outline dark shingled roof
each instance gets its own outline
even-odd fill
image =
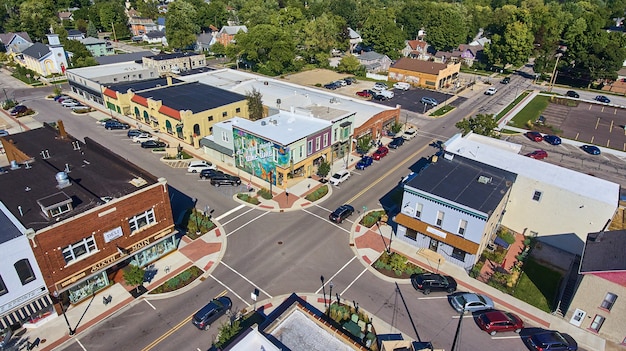
[[[49,47],[41,43],[38,42],[33,44],[33,45],[22,51],[23,54],[34,58],[39,59],[44,56],[51,52],[50,51]]]
[[[0,244],[7,242],[22,235],[22,234],[5,213],[4,211],[0,211]]]
[[[516,174],[457,155],[448,154],[444,156],[439,156],[436,162],[432,162],[426,165],[411,179],[407,181],[406,185],[427,193],[490,215],[496,208],[516,178]],[[489,180],[486,184],[478,180]]]
[[[104,65],[123,62],[128,62],[132,61],[142,63],[142,57],[151,57],[155,55],[150,51],[142,51],[140,52],[130,53],[111,55],[97,57],[93,58],[101,65]]]
[[[11,170],[7,167],[8,173],[0,175],[1,184],[0,199],[19,221],[27,228],[38,230],[45,228],[57,222],[57,218],[63,220],[72,217],[103,204],[105,197],[118,198],[128,195],[157,182],[157,178],[149,173],[108,150],[87,137],[84,144],[68,135],[64,138],[52,127],[46,124],[44,127],[12,135],[1,139],[8,156],[14,148],[25,159],[31,159],[27,166],[23,163],[19,169]],[[73,210],[51,219],[43,214],[41,207],[52,199],[60,196],[64,199],[71,199]],[[60,188],[55,176],[69,167],[68,177],[71,185]],[[145,182],[137,186],[130,182],[135,179],[143,179]]]
[[[394,68],[416,72],[426,73],[436,75],[442,70],[448,66],[446,64],[416,59],[406,58],[407,57],[399,59],[390,67]]]
[[[626,252],[626,230],[614,231],[592,233],[588,234],[581,260],[580,273],[603,272],[626,271],[626,255],[623,253]]]
[[[196,56],[197,55],[201,55],[203,54],[184,52],[181,52],[177,53],[163,53],[152,56],[150,59],[158,61],[163,60],[167,60],[179,58],[184,57]]]
[[[154,88],[159,87],[163,87],[167,86],[167,78],[155,78],[157,79],[152,79],[140,81],[126,82],[117,83],[108,85],[107,88],[118,92],[125,93],[130,89],[135,92]],[[172,77],[172,84],[182,83],[183,81]]]
[[[233,103],[245,100],[246,96],[226,90],[196,82],[187,84],[175,85],[143,92],[137,92],[135,95],[151,99],[156,101],[161,100],[163,105],[178,111],[188,110],[197,113]]]

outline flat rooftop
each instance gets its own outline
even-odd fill
[[[234,128],[242,129],[282,145],[287,145],[319,132],[331,126],[330,122],[312,117],[308,117],[281,111],[280,113],[269,117],[254,121],[236,117],[228,121],[219,122],[225,126],[229,124]]]
[[[233,103],[246,100],[246,96],[216,87],[195,82],[190,83],[174,85],[147,91],[137,92],[136,95],[158,101],[162,101],[163,105],[179,111],[185,110],[189,110],[196,113],[216,108]]]
[[[580,273],[607,272],[622,272],[626,271],[626,255],[623,254],[626,247],[626,231],[621,230],[619,231],[613,231],[590,233],[587,237],[581,260]],[[621,284],[626,286],[626,281]]]
[[[140,51],[142,52],[129,53],[101,56],[93,58],[101,65],[106,65],[125,62],[134,62],[139,61],[140,64],[143,57],[150,57],[155,55],[150,51]]]
[[[168,85],[167,78],[157,78],[153,79],[138,81],[126,82],[110,84],[106,85],[106,87],[117,92],[126,93],[129,89],[133,91],[140,91],[154,88],[159,87],[164,87]],[[172,84],[182,83],[183,81],[172,77]]]
[[[12,216],[4,204],[0,201],[0,244],[7,242],[25,234],[19,229],[25,230],[22,225],[18,223],[14,223],[14,216]]]
[[[80,68],[70,69],[67,72],[72,73],[87,79],[94,79],[100,77],[106,76],[110,76],[118,74],[146,71],[153,70],[151,69],[147,69],[142,66],[142,64],[133,62],[122,62],[118,63],[108,64],[105,66],[93,66]]]
[[[44,127],[0,138],[9,159],[16,155],[20,167],[12,170],[10,166],[4,168],[9,172],[0,175],[1,188],[0,199],[25,228],[31,228],[37,231],[65,219],[72,217],[103,204],[108,200],[123,197],[146,187],[157,183],[158,179],[146,171],[129,162],[88,138],[83,142],[68,135],[64,136],[51,126],[45,123]],[[71,202],[73,210],[49,219],[41,208],[64,202]],[[60,186],[57,178],[60,172],[68,171],[67,175],[69,182],[69,186]]]
[[[175,59],[187,57],[191,57],[200,56],[204,57],[204,54],[185,52],[181,52],[177,53],[162,53],[154,55],[148,58],[150,59],[158,61],[165,60]]]
[[[393,108],[339,94],[335,94],[317,88],[302,86],[271,78],[240,71],[228,69],[215,70],[215,71],[183,76],[178,78],[188,81],[193,81],[239,93],[244,95],[254,89],[260,92],[263,97],[263,104],[271,108],[279,108],[285,110],[298,109],[315,111],[314,116],[323,119],[331,120],[345,114],[355,113],[355,123],[357,127],[362,125],[373,116],[383,111],[394,110]],[[326,118],[323,108],[341,111]],[[321,110],[314,107],[323,107]]]

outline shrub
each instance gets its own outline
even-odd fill
[[[499,237],[509,244],[513,244],[515,241],[515,236],[509,230],[502,228],[498,231],[497,236]]]
[[[239,320],[236,320],[231,323],[225,323],[219,328],[218,339],[215,345],[220,348],[226,345],[229,341],[237,336],[241,330],[241,324]]]
[[[254,205],[258,205],[260,202],[257,198],[249,195],[250,194],[244,193],[238,193],[237,196],[240,200],[247,202]]]
[[[269,200],[273,198],[273,194],[266,188],[262,188],[257,191],[257,194],[263,198],[267,200]]]
[[[320,199],[325,196],[328,192],[328,187],[327,185],[323,185],[317,189],[306,196],[305,199],[309,201],[316,201]]]
[[[362,219],[360,224],[369,228],[370,228],[379,221],[380,221],[381,217],[386,213],[382,210],[378,210],[380,211],[372,211],[366,214]]]
[[[408,259],[404,256],[395,252],[390,253],[384,252],[378,259],[374,264],[374,267],[380,269],[393,270],[396,275],[400,276],[404,273],[409,274],[413,274],[422,273],[423,271],[421,268],[408,261]]]
[[[195,266],[192,266],[187,269],[176,276],[170,279],[163,284],[159,286],[153,290],[148,293],[151,294],[156,294],[168,292],[176,290],[181,288],[189,284],[199,277],[203,272],[201,269]]]

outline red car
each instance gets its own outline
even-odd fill
[[[367,98],[371,97],[371,92],[370,94],[369,90],[361,90],[363,91],[359,91],[355,94],[361,97],[363,97]]]
[[[534,131],[530,131],[524,134],[531,140],[536,142],[540,142],[543,141],[543,138],[541,133]]]
[[[539,160],[543,159],[548,157],[548,153],[546,151],[542,150],[537,150],[535,151],[534,151],[525,155],[525,156],[533,158]]]
[[[372,155],[372,158],[375,160],[380,160],[380,159],[388,154],[389,150],[388,148],[384,146],[380,146]]]
[[[491,335],[496,335],[498,332],[513,331],[518,334],[524,326],[523,321],[516,315],[508,312],[497,310],[493,310],[488,312],[480,314],[477,318],[477,323],[480,328]]]

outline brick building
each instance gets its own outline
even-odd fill
[[[407,82],[414,86],[438,90],[444,88],[448,85],[456,82],[460,71],[461,63],[455,63],[447,64],[404,57],[398,60],[389,68],[388,79],[393,82]]]

